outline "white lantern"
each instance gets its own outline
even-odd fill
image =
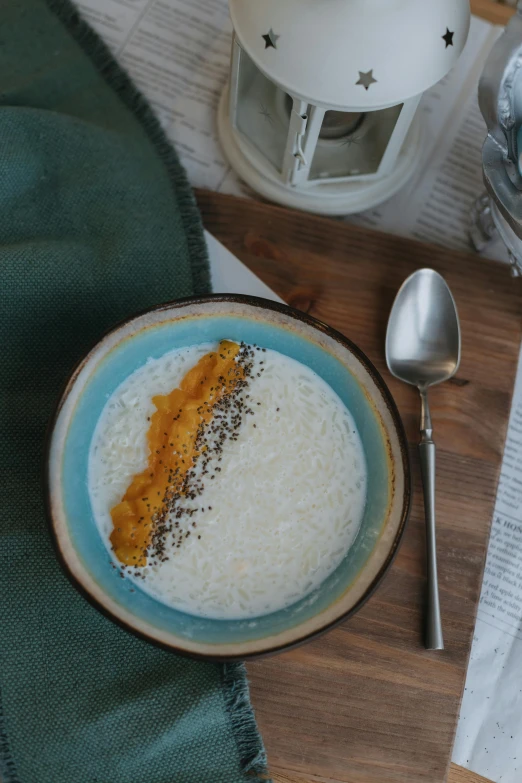
[[[269,199],[298,208],[330,214],[344,214],[364,210],[388,198],[407,181],[423,152],[422,117],[415,113],[422,93],[448,73],[463,49],[469,29],[469,0],[228,0],[234,31],[230,77],[220,102],[218,121],[220,140],[231,166],[251,187]]]

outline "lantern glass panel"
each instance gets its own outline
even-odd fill
[[[328,111],[325,114],[310,169],[309,180],[341,178],[374,174],[378,169],[404,105],[400,104],[392,107],[364,113]]]
[[[239,66],[235,123],[237,130],[275,167],[278,172],[282,171],[283,161],[289,129],[290,119],[289,113],[285,109],[285,94],[259,70],[245,51],[239,49]]]

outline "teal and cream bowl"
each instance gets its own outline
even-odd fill
[[[214,659],[238,659],[281,650],[315,636],[357,611],[382,579],[398,547],[408,514],[410,501],[410,483],[407,447],[398,411],[385,384],[365,355],[344,336],[317,320],[285,306],[263,299],[234,295],[219,295],[178,301],[154,308],[117,326],[98,343],[74,371],[59,402],[50,435],[47,467],[48,501],[52,529],[60,558],[75,583],[100,609],[131,631],[180,653]],[[96,525],[88,489],[88,463],[91,440],[107,399],[128,376],[152,358],[157,358],[174,349],[225,338],[259,345],[283,353],[310,367],[332,387],[352,414],[361,437],[367,466],[367,487],[364,513],[357,537],[341,563],[319,587],[289,607],[257,618],[231,620],[205,619],[167,606],[140,589],[137,580],[120,578]]]

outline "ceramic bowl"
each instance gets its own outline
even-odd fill
[[[288,648],[329,628],[359,609],[383,577],[397,549],[406,522],[410,501],[410,481],[406,441],[398,412],[385,383],[365,355],[343,335],[311,317],[280,304],[258,298],[235,295],[216,295],[182,300],[157,307],[120,324],[101,339],[73,373],[60,400],[51,431],[48,454],[48,508],[59,555],[71,578],[98,607],[132,631],[181,653],[214,659],[240,659]],[[121,579],[113,567],[94,520],[87,485],[88,453],[94,429],[107,399],[119,384],[151,357],[158,358],[171,349],[223,338],[253,343],[279,351],[311,367],[336,391],[353,415],[363,443],[368,470],[366,507],[358,536],[341,564],[318,588],[292,606],[252,620],[220,620],[197,617],[168,607],[139,589],[133,580]]]

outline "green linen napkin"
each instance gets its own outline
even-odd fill
[[[61,386],[74,363],[115,322],[151,304],[209,290],[209,275],[201,224],[184,172],[148,107],[105,48],[68,3],[46,0],[1,0],[0,7],[0,327],[2,357],[0,379],[0,474],[0,769],[5,783],[229,783],[262,779],[266,761],[249,702],[244,668],[186,660],[156,648],[119,628],[86,603],[65,578],[55,558],[47,530],[40,479],[46,425]]]

